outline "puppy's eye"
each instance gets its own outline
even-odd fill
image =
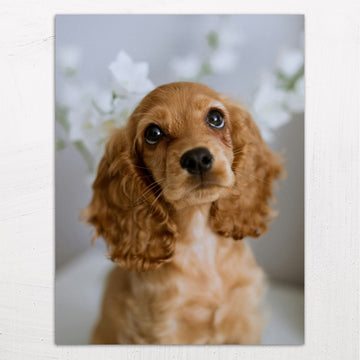
[[[159,126],[153,124],[153,125],[148,126],[145,131],[144,136],[145,140],[148,144],[153,145],[159,142],[163,136],[164,134]]]
[[[220,111],[213,109],[214,110],[210,110],[207,115],[207,123],[211,126],[216,128],[219,129],[223,128],[225,124],[224,116],[223,115]]]

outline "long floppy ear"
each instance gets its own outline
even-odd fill
[[[227,237],[232,237],[235,239],[241,239],[248,236],[253,237],[257,237],[263,234],[267,229],[267,224],[274,213],[271,208],[269,202],[272,198],[272,189],[273,181],[278,178],[282,171],[279,157],[271,151],[263,140],[257,127],[250,114],[235,103],[225,100],[230,116],[231,134],[233,147],[234,157],[232,168],[235,175],[235,183],[228,195],[213,203],[210,214],[210,221],[213,229],[220,234]]]
[[[114,133],[107,144],[105,153],[99,165],[96,179],[93,184],[93,197],[84,214],[88,222],[95,227],[96,232],[94,239],[101,236],[106,242],[111,260],[128,270],[145,271],[154,270],[164,263],[170,261],[174,251],[176,227],[169,215],[167,207],[161,199],[157,199],[160,190],[137,156],[129,130],[125,128]]]

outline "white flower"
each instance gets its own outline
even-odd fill
[[[255,96],[253,107],[254,117],[260,128],[264,137],[268,142],[272,137],[272,130],[281,127],[291,120],[291,116],[290,112],[286,110],[287,93],[276,86],[276,80],[274,76],[269,76],[262,84]]]
[[[149,69],[148,64],[144,62],[135,63],[125,51],[120,51],[115,61],[110,64],[109,68],[111,76],[112,89],[118,96],[127,95],[127,93],[146,93],[154,89],[153,83],[148,79],[148,75]]]
[[[221,50],[217,51],[211,56],[210,61],[211,68],[214,72],[218,73],[223,74],[230,72],[235,68],[238,58],[236,54],[233,50],[227,49],[219,49]]]
[[[112,95],[110,91],[102,90],[98,89],[97,93],[92,96],[91,98],[91,102],[93,106],[97,109],[100,114],[109,113],[112,109],[112,104],[111,106],[112,99]]]
[[[276,129],[284,125],[289,122],[291,118],[291,114],[282,107],[281,104],[273,104],[272,106],[267,108],[266,110],[264,109],[258,112],[256,112],[256,121],[258,121],[260,125],[262,124],[269,128],[270,129]]]
[[[190,79],[196,77],[199,73],[201,69],[201,59],[195,55],[194,54],[190,54],[186,56],[179,58],[175,58],[170,61],[170,66],[171,68],[174,72],[176,77],[180,79]]]
[[[91,106],[84,106],[70,111],[68,118],[71,123],[69,134],[70,141],[73,142],[77,149],[81,152],[88,167],[88,171],[91,173],[95,171],[98,163],[103,153],[104,139],[109,135],[104,125],[105,117],[99,114],[95,108]],[[84,146],[85,150],[81,150]]]
[[[72,141],[82,141],[87,145],[88,150],[92,150],[104,134],[101,130],[101,126],[104,120],[104,116],[111,110],[111,96],[110,92],[102,90],[92,84],[84,85],[78,88],[76,93],[75,91],[73,100],[69,107],[69,111],[68,120],[70,125],[69,138]]]
[[[74,108],[89,101],[90,98],[95,98],[98,94],[99,90],[94,84],[88,83],[84,84],[80,84],[75,81],[66,81],[57,93],[57,103],[62,106],[69,108]]]
[[[263,123],[261,125],[260,122],[256,121],[258,125],[261,132],[262,138],[268,143],[273,141],[274,139],[274,134],[272,130]]]
[[[76,72],[79,68],[81,64],[81,52],[79,48],[74,46],[68,46],[60,48],[59,48],[56,53],[57,65],[61,72],[62,71],[65,75],[72,72]]]
[[[225,25],[220,27],[218,35],[219,45],[225,48],[235,48],[240,46],[244,44],[245,40],[244,34],[242,32],[235,28],[234,24],[226,21]]]
[[[300,69],[304,62],[304,60],[303,53],[299,50],[288,50],[282,54],[278,62],[278,68],[285,76],[289,77],[293,77]]]
[[[267,125],[272,128],[277,128],[283,125],[290,120],[288,112],[285,110],[285,106],[287,98],[287,93],[283,90],[276,87],[275,77],[269,77],[262,85],[259,89],[254,100],[253,105],[254,110],[262,119],[266,119]]]
[[[69,134],[69,138],[72,142],[79,141],[83,141],[87,146],[89,151],[95,147],[98,140],[98,136],[90,130],[98,128],[100,115],[96,111],[90,104],[87,106],[79,107],[72,109],[69,113],[68,119],[71,124]]]
[[[225,48],[232,49],[239,47],[245,43],[245,36],[232,16],[226,15],[219,15],[211,19],[211,22],[207,22],[204,26],[201,31],[201,36],[205,37],[212,33],[216,35],[217,41],[217,46]]]
[[[116,98],[114,102],[114,113],[112,117],[115,121],[116,126],[120,127],[125,125],[127,120],[127,119],[133,111],[138,103],[140,102],[143,96],[138,94],[133,94],[132,96],[125,98]]]

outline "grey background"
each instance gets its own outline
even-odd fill
[[[150,69],[150,78],[156,86],[174,80],[167,60],[176,56],[183,56],[190,52],[201,49],[204,35],[201,30],[214,20],[214,16],[182,15],[135,15],[107,16],[93,15],[89,16],[63,15],[56,17],[56,48],[66,45],[77,45],[83,50],[84,59],[79,77],[107,86],[109,78],[107,67],[115,58],[120,49],[126,50],[135,61],[148,61]],[[303,284],[304,274],[304,118],[299,115],[277,132],[275,141],[270,146],[277,151],[284,151],[286,159],[287,179],[279,183],[277,196],[279,216],[271,226],[269,232],[262,238],[248,240],[254,249],[257,260],[272,278]],[[303,30],[303,16],[293,15],[231,15],[228,21],[234,21],[236,29],[245,35],[246,42],[240,49],[240,57],[235,71],[229,75],[209,76],[203,82],[220,92],[228,94],[236,99],[249,102],[258,84],[263,70],[274,68],[281,49],[298,47],[300,34]],[[90,202],[91,190],[85,179],[86,175],[85,164],[77,152],[70,148],[56,153],[55,171],[56,187],[55,193],[56,209],[55,215],[56,257],[56,268],[61,267],[90,247],[90,229],[78,221],[79,212]],[[95,246],[102,247],[101,242],[97,242]]]

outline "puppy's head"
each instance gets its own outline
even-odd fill
[[[210,223],[214,231],[224,236],[240,239],[246,236],[258,236],[265,231],[270,212],[268,201],[271,196],[272,181],[280,174],[281,168],[276,157],[267,147],[249,113],[219,94],[200,84],[180,82],[161,86],[146,96],[132,114],[125,128],[118,130],[109,141],[98,169],[98,174],[93,186],[94,192],[93,198],[87,210],[88,221],[95,226],[98,236],[102,236],[108,245],[112,260],[129,269],[151,270],[170,260],[174,251],[177,228],[171,216],[176,210],[211,202]]]

